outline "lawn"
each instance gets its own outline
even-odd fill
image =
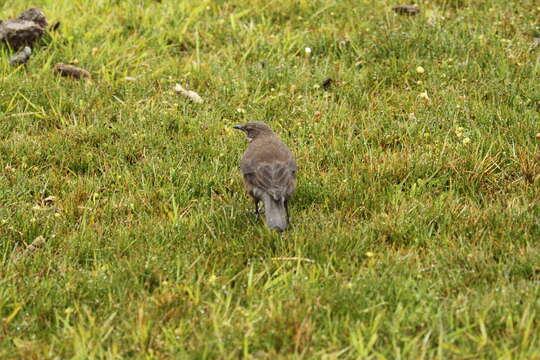
[[[29,7],[39,6],[51,22],[61,21],[60,29],[36,46],[27,67],[10,67],[8,60],[14,52],[0,46],[0,359],[464,359],[540,359],[540,151],[540,45],[540,4],[534,0],[420,0],[418,16],[395,15],[392,2],[369,0],[238,0],[224,1],[20,0],[0,2],[0,19],[13,18]],[[290,202],[291,226],[285,233],[271,232],[252,213],[252,202],[244,192],[238,164],[247,142],[232,126],[250,121],[266,121],[298,157],[298,188]],[[61,78],[53,69],[56,63],[72,63],[91,72],[91,81]],[[204,104],[193,103],[172,90],[177,83],[203,97]],[[37,237],[42,243],[28,247]]]

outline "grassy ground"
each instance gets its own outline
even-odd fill
[[[24,0],[0,3],[0,18],[7,19],[33,5],[41,7],[51,22],[61,21],[61,32],[35,51],[27,69],[9,67],[7,48],[0,51],[0,359],[238,358],[283,359],[287,358],[438,359],[489,358],[540,359],[540,162],[536,134],[540,129],[540,46],[533,46],[533,37],[540,37],[540,6],[535,0],[432,0],[419,3],[423,13],[415,17],[395,16],[390,9],[393,2],[360,0],[268,1],[218,1]],[[244,194],[238,164],[247,141],[230,126],[250,120],[266,120],[298,156],[298,191],[291,202],[292,228],[282,235],[270,232],[250,214],[252,203]],[[51,68],[58,62],[74,62],[93,73],[91,83],[56,77]],[[205,98],[205,104],[192,104],[170,91],[177,81]],[[46,242],[34,252],[22,252],[38,235]],[[303,257],[314,261],[284,261],[277,257]],[[327,90],[320,86],[326,77],[335,80]]]

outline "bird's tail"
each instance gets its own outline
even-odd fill
[[[264,197],[264,201],[266,222],[268,227],[273,230],[284,231],[287,226],[287,214],[284,200],[282,197],[276,200],[270,195],[266,194]]]

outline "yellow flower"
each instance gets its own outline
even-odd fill
[[[462,127],[457,127],[454,131],[457,137],[459,138],[463,136],[463,134],[464,128]]]
[[[422,66],[419,66],[416,68],[416,72],[420,74],[422,74],[426,71],[425,70]]]

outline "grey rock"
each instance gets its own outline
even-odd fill
[[[10,57],[9,61],[10,65],[15,66],[23,65],[26,64],[29,59],[31,55],[32,51],[30,47],[26,46],[24,49],[17,54],[11,57]]]
[[[44,29],[47,27],[48,23],[45,16],[42,11],[36,8],[30,8],[22,13],[18,18],[18,20],[23,20],[32,21],[39,25]]]
[[[38,39],[42,36],[44,31],[42,27],[31,21],[23,20],[8,20],[0,24],[0,40],[6,42],[8,45],[17,50],[25,46],[30,46]]]
[[[18,50],[26,46],[30,46],[44,34],[45,28],[47,26],[47,22],[42,12],[34,8],[32,8],[22,13],[17,19],[11,19],[0,22],[0,40],[7,44],[14,49]]]

